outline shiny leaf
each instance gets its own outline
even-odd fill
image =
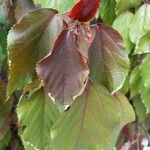
[[[138,39],[142,36],[148,31],[150,24],[150,6],[149,4],[145,4],[141,6],[136,13],[133,18],[130,25],[130,30],[129,34],[132,42],[135,43],[136,43]]]
[[[97,24],[99,25],[95,25],[91,28],[95,33],[95,37],[89,51],[90,62],[89,67],[90,65],[90,78],[99,82],[108,88],[111,92],[115,92],[119,90],[121,88],[128,73],[129,63],[128,57],[124,47],[123,42],[121,37],[117,31],[103,24]]]
[[[150,32],[149,30],[146,34],[139,39],[138,39],[134,53],[135,54],[141,54],[146,53],[150,53]]]
[[[70,104],[74,96],[76,96],[80,92],[84,85],[87,79],[88,73],[88,68],[86,62],[87,61],[79,51],[78,48],[80,48],[80,46],[76,44],[76,40],[75,42],[77,36],[75,35],[74,31],[63,30],[57,39],[53,48],[52,53],[51,53],[43,59],[37,64],[37,72],[40,78],[43,82],[47,92],[49,93],[54,97],[57,104],[63,103],[68,104]],[[88,49],[84,49],[84,51],[88,51]]]
[[[8,37],[8,42],[9,60],[10,64],[9,65],[9,74],[8,91],[8,96],[12,94],[14,92],[13,91],[22,89],[24,86],[32,81],[36,73],[35,69],[36,63],[36,62],[42,58],[50,51],[53,46],[54,42],[58,35],[61,31],[63,26],[63,20],[61,20],[58,16],[54,18],[53,18],[57,11],[50,9],[40,9],[29,13],[24,16],[22,20],[15,25],[10,31]]]

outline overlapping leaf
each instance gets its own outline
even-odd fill
[[[144,88],[140,90],[143,92],[141,92],[143,103],[144,103],[146,108],[147,108],[147,112],[150,112],[150,75],[149,77],[150,73],[150,68],[149,70],[150,66],[150,55],[147,55],[144,59],[141,66],[140,71],[142,79],[142,83]]]
[[[141,0],[127,0],[129,1],[125,0],[116,0],[116,10],[117,14],[121,14],[121,13],[126,11],[127,10],[131,8],[134,8],[138,6],[139,4],[140,6]]]
[[[17,5],[15,11],[15,16],[17,20],[19,20],[28,12],[32,10],[36,9],[36,7],[32,1],[30,0],[25,0],[21,1],[23,0],[18,0],[17,3]]]
[[[0,24],[6,24],[7,20],[6,19],[6,15],[3,8],[2,4],[0,4]]]
[[[129,54],[132,50],[133,50],[134,46],[130,39],[129,34],[129,30],[130,24],[132,20],[133,16],[133,14],[129,12],[126,12],[122,14],[118,17],[116,19],[113,23],[113,28],[117,30],[121,35],[124,41],[126,48]]]
[[[116,17],[115,9],[116,5],[116,4],[115,0],[103,0],[101,5],[100,8],[100,14],[103,21],[108,24],[111,25]]]
[[[6,146],[7,146],[10,140],[10,136],[11,137],[9,128],[10,126],[10,114],[11,108],[10,110],[10,105],[7,101],[7,103],[5,102],[6,98],[6,83],[4,81],[0,80],[0,149],[4,149],[5,147]]]
[[[130,82],[129,80],[130,86],[130,90],[131,98],[135,96],[140,92],[141,88],[143,88],[143,85],[141,75],[139,66],[136,66],[132,71],[130,75]]]
[[[63,20],[58,15],[53,18],[57,11],[50,9],[40,9],[29,13],[23,17],[23,19],[13,27],[9,33],[8,38],[8,42],[9,60],[10,64],[9,69],[9,74],[8,91],[8,95],[11,95],[13,91],[22,89],[25,85],[32,81],[33,78],[36,73],[35,69],[36,63],[39,59],[43,58],[51,49],[53,45],[55,40],[60,32],[61,32],[63,25]]]
[[[128,57],[124,47],[123,42],[121,37],[117,31],[103,24],[97,24],[99,25],[95,25],[91,28],[95,33],[95,37],[89,51],[90,62],[89,67],[90,65],[90,78],[99,82],[108,88],[111,92],[115,92],[121,88],[128,73],[129,63]]]
[[[150,55],[147,55],[143,60],[142,64],[141,65],[136,67],[132,72],[131,76],[130,77],[130,83],[131,93],[131,97],[135,96],[139,94],[140,94],[142,101],[147,110],[147,112],[150,112],[150,105],[149,101],[150,93],[150,80],[149,76],[150,72],[149,67],[150,69]]]
[[[133,18],[130,26],[130,30],[129,34],[132,42],[135,43],[136,43],[138,39],[142,36],[148,31],[150,24],[150,6],[149,4],[145,4],[141,6],[138,10]]]
[[[146,53],[150,53],[150,31],[148,31],[148,32],[139,39],[138,39],[134,53],[135,54],[141,54]]]
[[[7,31],[3,29],[0,29],[0,67],[1,67],[3,62],[6,57],[6,53],[7,53],[6,49],[7,45]]]
[[[139,122],[143,122],[145,120],[146,114],[146,108],[143,103],[140,97],[140,95],[136,95],[132,100],[133,101],[133,105],[135,109],[135,111],[138,117]]]
[[[43,7],[48,8],[52,8],[57,10],[61,12],[64,12],[69,10],[73,5],[76,1],[77,0],[66,0],[68,1],[64,0],[33,0],[37,3],[42,4]]]
[[[56,102],[57,103],[61,103],[70,104],[74,96],[76,96],[80,92],[84,85],[87,79],[88,73],[89,73],[88,68],[86,62],[87,62],[87,58],[83,57],[83,56],[78,48],[80,48],[80,42],[78,43],[79,45],[77,45],[76,40],[76,36],[74,32],[74,31],[63,30],[56,41],[53,49],[51,53],[38,63],[37,68],[37,72],[40,78],[43,82],[47,92],[51,93],[51,95],[55,98]],[[88,51],[88,49],[83,49],[84,51]]]
[[[107,90],[102,86],[96,84],[90,83],[81,96],[77,98],[70,108],[66,113],[54,126],[51,131],[51,135],[53,140],[53,145],[55,150],[74,150],[72,149],[81,150],[103,150],[101,149],[108,150],[112,150],[115,144],[118,134],[123,126],[127,123],[134,121],[134,114],[133,110],[128,101],[123,95],[117,94],[116,98],[111,96]]]
[[[20,127],[20,135],[22,139],[24,146],[26,150],[33,150],[37,149],[42,150],[48,150],[52,149],[51,144],[50,129],[55,122],[55,121],[59,119],[60,115],[58,110],[57,110],[55,106],[45,93],[43,89],[42,88],[34,92],[29,99],[22,100],[20,104],[18,106],[17,111]]]

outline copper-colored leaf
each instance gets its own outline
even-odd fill
[[[99,24],[91,27],[92,31],[95,33],[95,37],[89,51],[90,63],[90,78],[97,81],[107,87],[111,92],[115,92],[119,90],[122,86],[127,75],[128,74],[129,62],[122,39],[118,32],[110,27],[107,26],[103,24]]]
[[[51,93],[52,97],[54,97],[56,101],[56,103],[61,103],[70,104],[70,103],[74,96],[78,95],[81,90],[86,82],[89,71],[86,63],[87,61],[79,51],[75,41],[77,35],[75,34],[73,30],[69,31],[67,30],[63,30],[56,41],[52,51],[52,53],[47,56],[37,64],[37,72],[41,80],[43,80],[44,85],[46,89],[46,91]]]

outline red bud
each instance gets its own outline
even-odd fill
[[[99,7],[100,3],[101,0],[79,0],[73,7],[70,12],[69,11],[68,17],[74,20],[77,20],[81,22],[86,22],[92,19],[95,15]]]

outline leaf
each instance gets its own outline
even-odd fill
[[[100,15],[103,21],[109,25],[112,25],[113,22],[116,17],[115,8],[116,4],[115,0],[103,0],[100,8]]]
[[[72,149],[79,150],[101,150],[103,149],[108,150],[112,150],[115,144],[118,135],[122,127],[129,122],[132,122],[134,119],[134,112],[131,106],[128,101],[123,95],[119,94],[118,93],[117,98],[111,96],[107,90],[102,86],[96,84],[90,83],[82,95],[75,100],[71,107],[57,123],[53,127],[51,131],[51,135],[53,140],[53,145],[55,150],[74,150]]]
[[[130,96],[131,98],[135,96],[140,92],[141,88],[143,88],[142,78],[141,77],[141,73],[139,67],[140,66],[136,66],[132,71],[130,75],[129,86],[130,84],[130,93],[131,95]]]
[[[32,1],[33,0],[25,0],[21,1],[23,0],[18,0],[17,3],[17,5],[15,11],[15,16],[18,21],[28,12],[32,10],[36,9],[36,7]]]
[[[86,63],[87,59],[82,56],[78,49],[81,46],[78,46],[75,41],[77,37],[74,32],[73,30],[67,31],[69,30],[63,30],[57,39],[54,45],[52,52],[43,59],[37,64],[37,73],[39,77],[43,82],[45,88],[47,92],[51,94],[52,97],[54,97],[56,103],[59,104],[70,104],[74,96],[78,95],[81,90],[86,82],[89,73],[88,68]],[[84,51],[88,51],[88,49],[84,49]],[[80,45],[80,41],[79,44]]]
[[[3,7],[0,3],[0,24],[6,24],[7,21],[5,12],[4,11]]]
[[[133,18],[130,25],[130,29],[129,34],[132,42],[135,43],[136,43],[138,39],[146,33],[147,33],[148,29],[150,25],[150,6],[149,4],[145,4],[141,6],[136,13]]]
[[[3,29],[0,29],[0,67],[1,67],[5,59],[7,54],[5,53],[7,53],[6,49],[7,45],[7,31]]]
[[[140,38],[138,39],[134,53],[135,54],[141,54],[146,53],[150,53],[150,31],[147,32],[147,33]]]
[[[6,146],[7,146],[10,140],[10,136],[11,137],[9,128],[10,126],[10,119],[11,121],[10,114],[11,110],[10,108],[10,104],[9,102],[5,102],[6,98],[6,83],[4,81],[0,80],[0,149],[4,149],[5,147]]]
[[[141,1],[142,0],[127,0],[129,1],[125,0],[116,0],[116,12],[118,15],[122,13],[131,8],[134,8],[140,5]]]
[[[96,34],[92,44],[89,51],[90,62],[89,67],[90,65],[90,78],[97,81],[107,87],[111,92],[115,92],[119,90],[122,87],[126,77],[128,73],[129,63],[128,57],[125,51],[122,39],[118,32],[115,30],[103,24],[97,24],[99,25],[95,25],[91,28],[95,34]]]
[[[102,0],[79,0],[72,8],[68,14],[68,17],[72,19],[73,20],[77,20],[81,22],[86,22],[92,20],[95,15],[99,7],[100,1]]]
[[[140,93],[141,95],[142,101],[144,104],[147,110],[147,114],[148,113],[150,112],[150,105],[149,101],[150,93],[150,78],[149,76],[150,72],[149,67],[150,69],[150,55],[147,55],[144,59],[140,67],[140,69],[142,80],[143,88],[142,88]]]
[[[61,31],[63,26],[63,21],[58,15],[54,17],[54,16],[57,12],[57,11],[50,9],[40,9],[29,13],[24,16],[22,20],[13,27],[10,31],[8,37],[8,41],[9,61],[11,62],[9,65],[9,78],[7,96],[11,95],[15,90],[19,90],[23,88],[25,85],[29,83],[35,78],[36,72],[35,70],[36,62],[42,58],[50,51],[53,46],[54,42],[58,35]]]
[[[69,10],[76,1],[77,0],[66,0],[68,1],[64,0],[33,0],[37,3],[42,4],[43,7],[48,8],[52,8],[58,10],[60,12],[64,12]]]
[[[142,62],[141,67],[140,65],[140,70],[143,84],[145,88],[150,88],[150,75],[149,77],[150,73],[150,68],[149,70],[150,66],[150,55],[147,55]]]
[[[133,16],[133,14],[127,11],[127,12],[124,13],[117,17],[115,21],[113,23],[113,28],[117,30],[121,35],[125,44],[126,48],[127,48],[127,52],[129,53],[134,49],[134,45],[131,41],[129,35],[129,30],[130,24],[132,20]]]
[[[145,108],[146,106],[146,112],[147,114],[150,113],[150,104],[149,100],[150,96],[150,88],[145,90],[144,90],[141,96],[142,100],[142,103],[143,101]]]
[[[51,145],[50,130],[52,126],[55,122],[60,116],[59,112],[56,108],[55,106],[45,93],[43,89],[42,88],[33,93],[29,99],[26,99],[22,100],[17,109],[17,113],[19,121],[20,129],[20,135],[23,142],[24,146],[26,150],[33,150],[37,149],[42,150],[48,150],[52,149]]]
[[[6,133],[3,138],[3,139],[0,140],[0,149],[2,150],[6,149],[6,148],[8,145],[11,139],[11,132],[10,131],[6,132]]]
[[[145,120],[146,116],[146,109],[142,101],[141,100],[140,96],[138,95],[134,97],[132,101],[133,101],[133,105],[137,116],[138,117],[138,121],[141,122],[143,122]]]

